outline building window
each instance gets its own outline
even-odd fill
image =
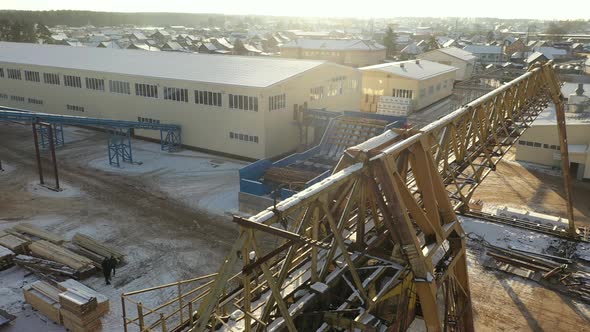
[[[2,68],[0,68],[0,78],[4,78],[4,69]]]
[[[138,117],[138,122],[154,124],[160,124],[160,120],[150,118]]]
[[[130,83],[128,82],[113,80],[109,80],[109,91],[115,93],[126,94],[130,95]]]
[[[533,146],[533,142],[528,142],[527,140],[526,145],[529,146]]]
[[[550,145],[550,149],[555,150],[560,150],[559,146],[554,145]]]
[[[157,86],[155,85],[145,84],[135,83],[135,91],[136,95],[146,97],[154,98],[158,98],[158,93]]]
[[[41,105],[43,104],[43,100],[31,98],[28,98],[28,103]]]
[[[519,140],[518,143],[520,145],[526,145],[526,142],[522,140]]]
[[[20,69],[7,69],[7,77],[10,79],[15,79],[22,80],[21,73]]]
[[[546,149],[550,148],[549,147],[549,145],[547,144],[543,144],[543,148]]]
[[[72,111],[79,112],[83,112],[85,111],[84,107],[80,106],[67,104],[67,110]]]
[[[70,87],[81,88],[82,86],[81,82],[81,78],[77,76],[68,75],[64,75],[64,85]]]
[[[258,112],[258,97],[252,97],[240,95],[235,95],[229,94],[230,106],[230,108],[235,109],[247,110],[254,111]]]
[[[215,92],[196,90],[194,91],[195,99],[195,103],[198,104],[217,106],[221,107],[222,105],[222,97],[220,92]]]
[[[269,111],[284,109],[286,106],[286,95],[284,94],[280,94],[282,95],[278,95],[269,97]]]
[[[311,101],[320,100],[324,97],[324,91],[323,86],[321,86],[319,87],[311,88],[310,91],[310,99]]]
[[[86,88],[89,89],[101,91],[104,91],[105,89],[104,79],[92,78],[85,77]]]
[[[543,145],[541,143],[535,142],[534,143],[534,147],[540,147]]]
[[[10,97],[6,94],[4,94],[0,93],[0,99],[7,99]]]
[[[12,95],[11,98],[10,96],[11,101],[21,102],[25,102],[25,97]]]
[[[393,89],[392,92],[392,96],[394,97],[411,99],[413,96],[413,92],[412,90],[400,89]]]
[[[58,74],[50,73],[43,73],[44,83],[56,85],[60,85],[60,78]]]
[[[170,100],[184,102],[188,102],[188,90],[186,89],[177,88],[169,87],[164,87],[164,99],[166,100]]]
[[[25,70],[24,72],[25,76],[25,80],[28,81],[36,82],[40,82],[40,76],[39,72]]]
[[[242,141],[247,142],[258,143],[259,141],[259,137],[257,136],[244,134],[242,133],[230,132],[229,135],[230,139]]]

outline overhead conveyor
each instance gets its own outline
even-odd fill
[[[181,126],[174,124],[164,124],[153,122],[144,122],[98,118],[40,113],[31,111],[0,106],[0,121],[13,121],[31,123],[45,123],[51,126],[42,126],[38,131],[41,146],[46,147],[49,143],[49,128],[51,127],[53,131],[53,138],[55,146],[64,145],[63,125],[85,126],[94,127],[105,129],[112,134],[107,143],[110,165],[119,167],[121,162],[133,163],[133,156],[131,146],[131,134],[133,129],[156,130],[160,130],[161,150],[170,152],[177,151],[181,145]]]

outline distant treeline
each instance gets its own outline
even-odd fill
[[[0,21],[21,22],[29,22],[41,24],[51,27],[58,25],[77,26],[93,25],[94,26],[115,26],[122,25],[153,26],[161,26],[180,25],[192,27],[196,27],[204,25],[209,26],[216,26],[223,25],[226,19],[226,15],[216,14],[171,13],[124,13],[102,12],[65,10],[47,11],[26,11],[0,10]],[[254,20],[257,18],[248,18]]]

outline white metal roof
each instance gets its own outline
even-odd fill
[[[464,47],[464,50],[470,52],[474,54],[502,54],[502,48],[501,46],[491,45],[468,45]]]
[[[228,56],[173,52],[150,52],[104,48],[69,47],[69,46],[0,42],[0,62],[30,65],[36,65],[69,69],[95,71],[149,77],[173,79],[231,85],[259,87],[266,87],[327,63],[326,61],[260,57],[236,56]]]
[[[284,48],[299,48],[317,50],[340,50],[344,51],[349,50],[384,50],[386,47],[374,41],[356,39],[295,39],[281,46]]]
[[[456,47],[448,47],[444,48],[436,49],[426,53],[437,52],[441,52],[467,62],[468,62],[473,60],[477,58],[471,53],[467,51],[460,49]]]
[[[362,71],[379,71],[413,79],[422,80],[442,74],[456,71],[458,68],[426,60],[411,60],[405,61],[388,63],[375,65],[359,68]]]

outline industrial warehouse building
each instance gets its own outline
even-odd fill
[[[294,110],[305,103],[311,108],[339,111],[357,108],[360,103],[360,72],[356,69],[323,61],[298,60],[254,57],[228,56],[166,52],[140,52],[103,48],[89,48],[2,42],[0,46],[0,105],[47,113],[142,121],[152,121],[182,125],[182,144],[204,150],[255,159],[273,157],[294,150],[299,144],[299,127],[294,120]],[[136,135],[156,138],[153,133],[139,130]]]
[[[361,111],[387,115],[400,116],[406,116],[411,113],[425,108],[451,95],[457,68],[435,62],[424,60],[410,60],[398,62],[382,64],[359,68],[362,73],[362,79],[363,95],[361,105]]]
[[[281,57],[301,59],[310,59],[325,60],[349,66],[356,67],[366,66],[381,63],[386,59],[386,47],[372,40],[350,39],[296,39],[280,46]]]
[[[577,180],[590,180],[590,96],[583,94],[585,90],[590,92],[590,84],[582,85],[565,82],[562,88],[562,94],[568,97],[566,113],[566,129],[571,173]],[[541,113],[532,125],[521,137],[516,148],[516,160],[524,161],[557,168],[561,168],[561,158],[556,121],[555,107],[551,106]]]

